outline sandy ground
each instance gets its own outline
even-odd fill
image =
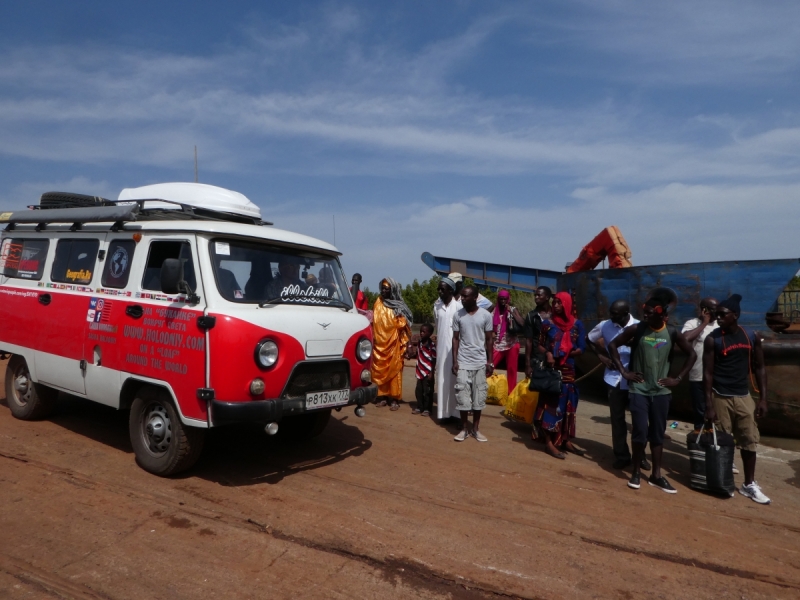
[[[612,470],[607,406],[584,401],[578,409],[578,442],[588,455],[560,461],[547,456],[529,438],[529,428],[506,421],[497,406],[487,409],[482,429],[490,442],[453,442],[457,428],[412,415],[409,403],[397,412],[371,407],[363,420],[344,409],[317,440],[298,445],[269,438],[255,427],[213,431],[199,464],[184,476],[166,480],[148,474],[135,465],[127,433],[127,414],[65,396],[56,415],[43,422],[15,421],[4,404],[0,413],[0,598],[631,598],[800,598],[800,453],[767,447],[759,455],[758,479],[774,504],[763,507],[741,496],[726,500],[689,490],[685,423],[672,432],[666,447],[666,473],[679,492],[672,497],[644,484],[639,492],[626,488],[626,474]],[[413,399],[413,370],[406,368],[406,399]]]

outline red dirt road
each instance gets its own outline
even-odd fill
[[[583,401],[579,408],[578,441],[588,456],[554,460],[528,439],[528,428],[506,422],[497,406],[488,408],[482,429],[490,442],[453,442],[457,430],[411,414],[408,403],[398,412],[369,407],[365,419],[357,419],[350,408],[336,414],[325,434],[301,446],[269,438],[258,428],[213,430],[199,464],[181,478],[160,479],[136,467],[127,435],[127,413],[64,396],[57,414],[43,422],[22,422],[12,418],[6,406],[0,406],[0,597],[5,598],[676,598],[799,598],[800,590],[800,454],[766,447],[759,458],[758,479],[774,504],[761,507],[739,495],[728,501],[689,490],[685,429],[675,430],[665,448],[667,474],[679,492],[673,497],[646,485],[639,491],[627,489],[625,475],[612,470],[607,407]],[[406,369],[406,399],[413,397],[413,370]]]

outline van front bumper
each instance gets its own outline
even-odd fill
[[[303,414],[320,410],[318,409],[307,411],[305,405],[305,398],[291,398],[287,399],[274,399],[253,401],[229,402],[213,399],[209,400],[209,425],[213,427],[237,423],[252,422],[279,422],[283,417]],[[373,383],[350,391],[349,403],[334,408],[353,405],[362,406],[374,401],[377,396],[377,385]]]

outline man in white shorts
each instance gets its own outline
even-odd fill
[[[488,358],[492,356],[493,338],[493,325],[491,313],[477,305],[478,291],[475,286],[467,285],[461,291],[462,306],[453,317],[453,372],[456,376],[456,400],[462,423],[462,430],[454,439],[459,442],[463,441],[470,435],[468,417],[469,411],[473,411],[473,421],[472,434],[480,443],[488,440],[479,430],[481,412],[486,405],[487,389],[487,376],[492,374],[494,366]]]

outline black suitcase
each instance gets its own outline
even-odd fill
[[[691,473],[690,486],[695,489],[728,496],[733,496],[735,491],[735,485],[733,477],[733,462],[735,450],[735,443],[732,435],[722,432],[717,432],[713,425],[711,430],[690,433],[686,438],[690,456],[690,465]]]

